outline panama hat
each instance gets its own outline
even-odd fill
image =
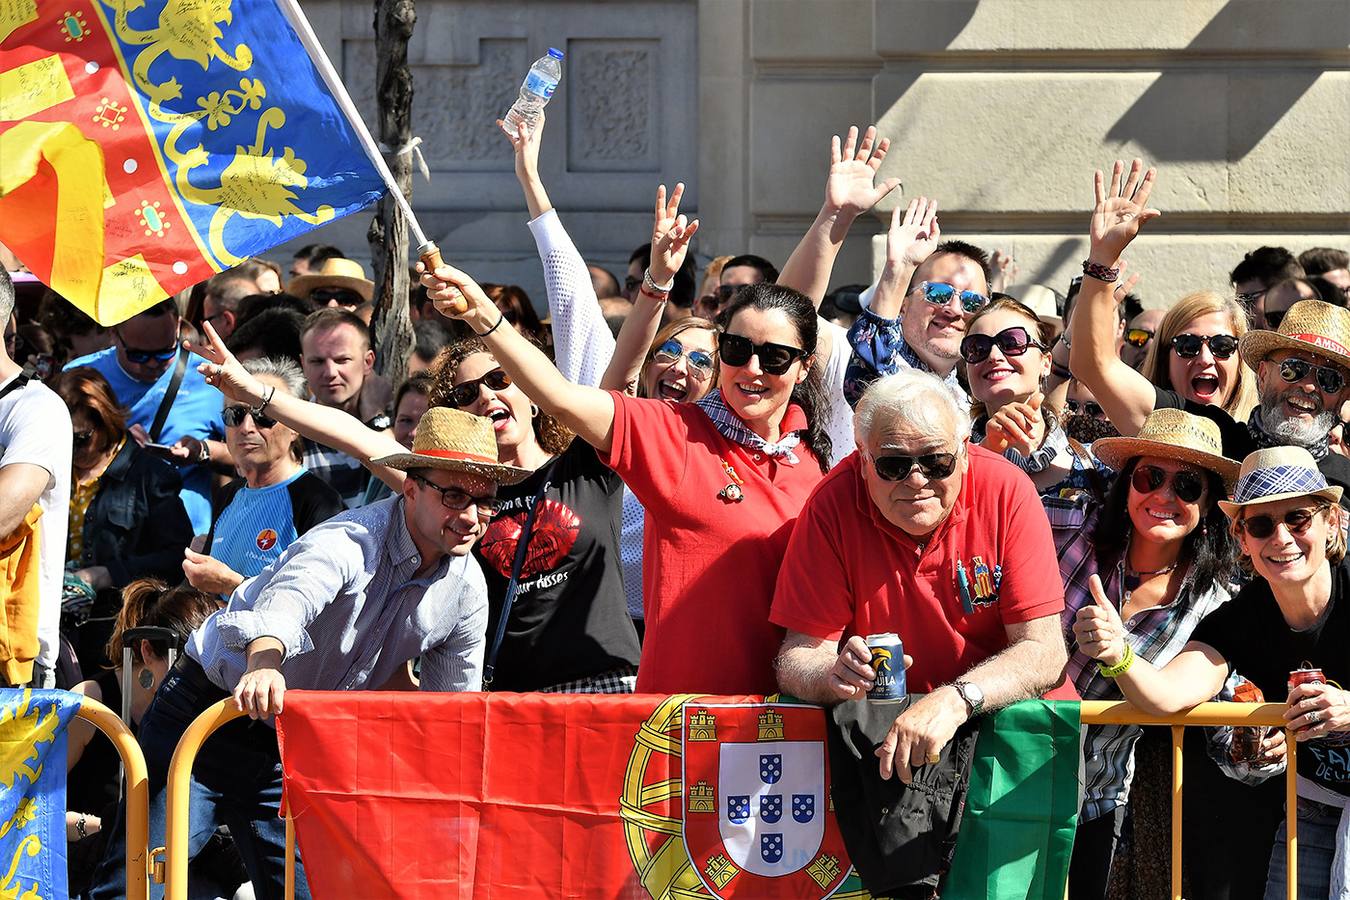
[[[411,451],[371,459],[371,463],[402,470],[422,468],[433,468],[478,475],[500,484],[516,484],[532,474],[530,470],[500,464],[492,426],[489,419],[445,407],[432,407],[421,417]]]
[[[1063,319],[1059,312],[1058,297],[1054,290],[1042,284],[1028,284],[1009,288],[1008,293],[1017,298],[1026,306],[1035,312],[1040,321],[1057,329],[1063,328]]]
[[[1281,446],[1254,451],[1246,457],[1242,464],[1237,484],[1232,493],[1233,500],[1218,502],[1223,512],[1231,518],[1235,518],[1245,506],[1299,497],[1316,497],[1338,504],[1344,490],[1339,486],[1330,486],[1309,452],[1301,447]]]
[[[1136,436],[1103,438],[1092,443],[1093,454],[1112,469],[1121,471],[1128,460],[1141,456],[1151,456],[1194,464],[1218,475],[1230,492],[1238,475],[1239,464],[1223,456],[1221,432],[1213,420],[1177,409],[1163,408],[1149,414]]]
[[[1291,350],[1313,353],[1350,370],[1350,310],[1317,300],[1302,300],[1290,306],[1276,331],[1264,330],[1252,330],[1242,337],[1239,344],[1239,355],[1247,365],[1254,368],[1272,353],[1281,350]]]
[[[356,261],[343,258],[326,259],[317,273],[295,276],[287,286],[287,292],[306,300],[314,290],[323,287],[339,287],[356,291],[366,303],[372,299],[374,283],[366,278],[364,268]]]

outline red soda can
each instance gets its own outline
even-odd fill
[[[1297,686],[1303,684],[1318,684],[1327,683],[1322,669],[1310,666],[1291,671],[1288,680],[1288,688],[1291,692]]]

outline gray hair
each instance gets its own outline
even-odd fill
[[[271,376],[280,380],[284,383],[291,394],[300,399],[307,398],[307,384],[302,370],[295,362],[289,359],[270,357],[249,359],[242,363],[245,370],[255,376]]]
[[[10,274],[4,267],[0,265],[0,328],[6,327],[10,318],[13,314],[16,301],[15,289]]]
[[[867,447],[870,439],[878,430],[897,421],[902,421],[915,430],[933,434],[945,434],[954,430],[953,437],[959,446],[971,433],[971,418],[960,407],[948,386],[933,374],[913,369],[906,369],[894,374],[882,377],[869,386],[856,406],[854,421],[855,438],[859,447]]]

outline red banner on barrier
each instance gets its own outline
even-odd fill
[[[291,691],[278,725],[290,804],[312,893],[320,900],[351,897],[460,898],[622,897],[627,898],[865,897],[848,862],[832,811],[824,746],[825,716],[817,707],[747,697],[332,693]]]

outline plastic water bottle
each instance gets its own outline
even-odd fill
[[[550,48],[547,55],[535,61],[522,84],[519,96],[503,119],[504,130],[512,136],[516,133],[519,123],[524,122],[530,130],[534,128],[544,107],[551,98],[561,78],[561,62],[565,53],[555,48]]]

